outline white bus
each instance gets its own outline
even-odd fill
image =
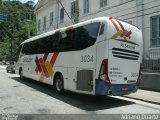
[[[142,50],[143,44],[141,31],[136,27],[127,23],[114,19],[110,17],[100,17],[83,22],[70,26],[45,33],[34,37],[24,41],[20,46],[18,52],[18,56],[16,68],[16,73],[19,74],[21,79],[25,77],[28,78],[45,83],[53,85],[56,93],[61,94],[66,90],[72,91],[78,93],[94,95],[122,95],[131,93],[137,91],[139,85],[141,74]]]

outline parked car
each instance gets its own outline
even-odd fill
[[[16,73],[15,72],[15,66],[14,62],[11,62],[10,65],[9,64],[6,68],[6,72]]]
[[[3,65],[10,65],[10,62],[6,61],[3,61]]]

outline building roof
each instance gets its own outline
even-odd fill
[[[35,11],[36,11],[44,6],[49,0],[38,0],[38,3],[36,4]]]

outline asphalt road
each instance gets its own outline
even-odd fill
[[[55,94],[52,88],[52,86],[44,84],[31,80],[28,79],[24,80],[20,80],[18,75],[9,73],[6,73],[5,68],[1,67],[0,68],[0,113],[17,114],[128,114],[132,113],[133,114],[160,114],[160,106],[136,100],[129,99],[124,97],[98,97],[85,95],[77,94],[70,92],[66,92],[63,96]]]

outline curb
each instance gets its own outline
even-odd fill
[[[153,104],[160,105],[160,103],[158,102],[148,100],[144,99],[138,98],[127,96],[122,96],[124,97],[133,99],[138,100],[145,102],[152,103]]]

